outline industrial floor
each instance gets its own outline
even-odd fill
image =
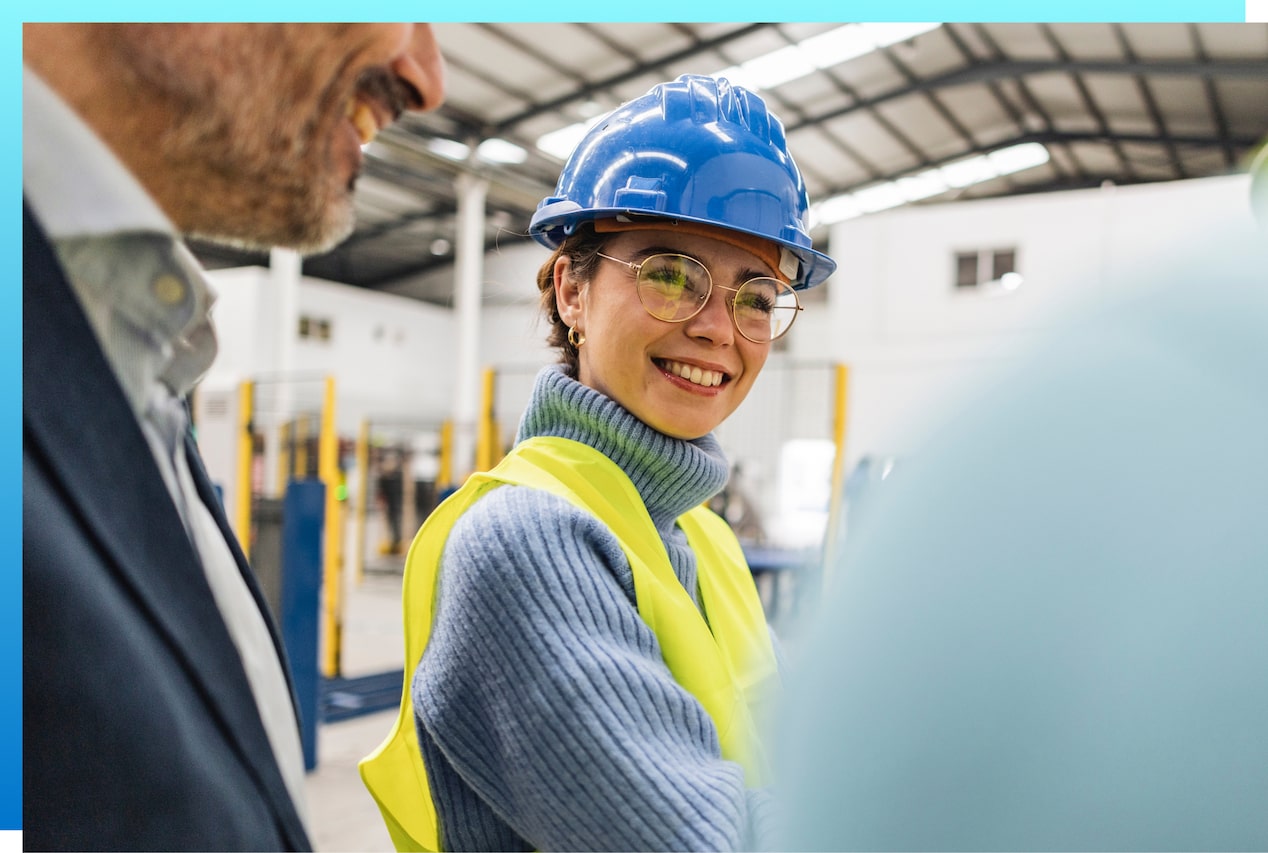
[[[317,734],[317,767],[307,775],[307,786],[310,836],[315,849],[321,853],[394,851],[375,803],[364,787],[357,772],[357,762],[374,749],[389,731],[398,711],[394,708],[320,725]],[[386,557],[367,565],[359,583],[351,577],[345,589],[341,675],[349,678],[400,669],[404,663],[400,608],[401,577],[400,558]]]

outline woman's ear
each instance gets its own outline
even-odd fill
[[[556,260],[554,268],[554,286],[557,311],[563,323],[571,329],[583,321],[584,313],[584,295],[586,288],[586,282],[578,280],[573,272],[572,259],[564,254]]]

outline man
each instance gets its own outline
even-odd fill
[[[226,523],[188,432],[184,397],[211,363],[217,348],[207,313],[213,298],[181,236],[193,235],[262,248],[326,249],[349,233],[362,144],[406,109],[432,109],[444,95],[441,59],[427,25],[122,25],[28,24],[24,26],[23,443],[23,841],[28,849],[307,849],[302,762],[295,710],[282,648],[258,588]]]
[[[1240,211],[1178,252],[1167,246],[1140,260],[1141,289],[1111,309],[1081,313],[970,415],[952,423],[879,489],[851,540],[812,631],[784,724],[788,819],[781,850],[1266,850],[1268,844],[1268,474],[1268,151],[1253,169],[1252,196],[1264,229],[1257,235]]]

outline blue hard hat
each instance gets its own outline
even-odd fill
[[[583,222],[622,216],[643,221],[649,216],[709,225],[766,238],[786,250],[780,267],[798,290],[821,283],[835,270],[835,261],[812,248],[806,222],[809,204],[804,181],[787,148],[783,127],[759,96],[722,78],[684,74],[617,108],[588,132],[564,166],[554,194],[540,202],[530,224],[530,234],[542,245],[554,249]]]

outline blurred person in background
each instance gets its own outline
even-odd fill
[[[1240,210],[1180,250],[1170,245],[1139,261],[1140,288],[1108,310],[1077,314],[972,416],[946,424],[941,436],[901,465],[850,537],[814,624],[800,639],[804,646],[781,725],[780,784],[789,811],[775,847],[792,850],[1268,850],[1268,357],[1268,153],[1265,149],[1252,166],[1252,203],[1261,224],[1257,233]]]
[[[489,474],[477,474],[428,520],[414,541],[406,565],[406,680],[400,717],[388,739],[361,767],[399,849],[440,850],[751,850],[769,836],[771,801],[760,729],[763,702],[778,680],[775,653],[756,590],[735,534],[702,504],[723,488],[730,468],[712,432],[745,399],[777,338],[787,332],[800,309],[796,291],[822,282],[836,265],[810,246],[804,180],[787,152],[782,126],[758,96],[724,80],[686,75],[618,108],[590,131],[565,166],[555,193],[540,204],[529,229],[553,253],[538,275],[542,306],[562,362],[539,373],[512,452]]]
[[[443,68],[428,24],[25,24],[23,28],[23,845],[28,849],[306,849],[303,761],[288,668],[275,626],[203,468],[189,430],[186,397],[217,354],[209,313],[214,296],[182,238],[188,234],[258,248],[325,249],[349,234],[362,144],[406,109],[432,109],[443,97]]]
[[[402,553],[404,494],[404,475],[402,453],[397,450],[389,450],[382,453],[377,483],[378,504],[382,507],[387,530],[387,538],[380,546],[380,553],[394,555]]]

